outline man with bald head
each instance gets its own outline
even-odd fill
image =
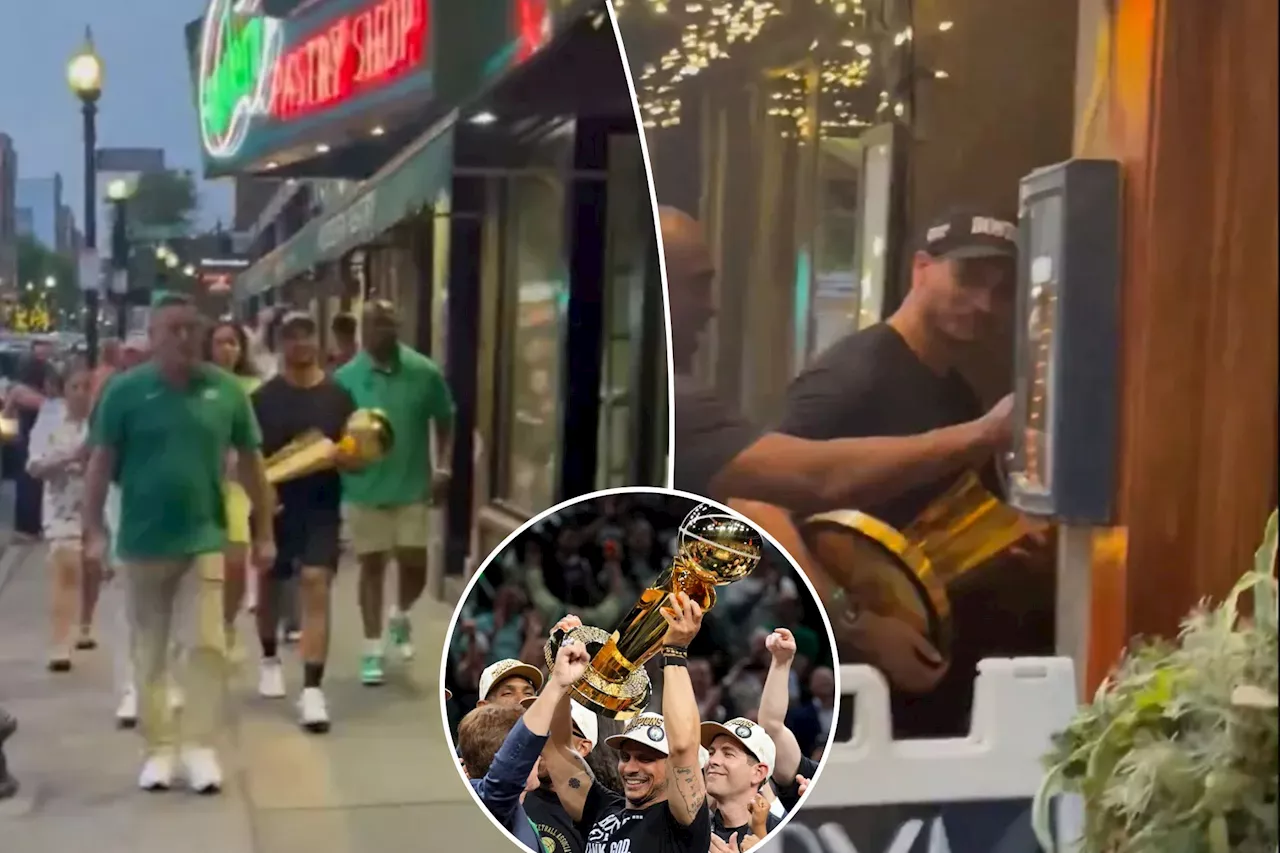
[[[408,613],[425,589],[431,503],[447,491],[449,473],[434,468],[434,461],[451,459],[454,401],[440,368],[431,360],[401,342],[397,309],[390,301],[374,299],[365,303],[362,322],[363,350],[335,372],[334,380],[350,394],[358,408],[382,410],[390,421],[394,438],[388,456],[361,470],[343,473],[343,494],[353,548],[360,563],[359,599],[366,642],[361,664],[361,681],[371,686],[383,683],[383,602],[386,564],[394,556],[398,569],[397,598],[389,619],[390,641],[406,660],[413,654]]]
[[[789,516],[864,505],[892,498],[916,486],[981,463],[1008,445],[1011,403],[1008,399],[977,420],[912,436],[815,441],[756,428],[690,375],[701,336],[715,315],[715,266],[700,224],[684,212],[661,207],[659,217],[667,275],[675,382],[675,487],[728,502],[769,531],[800,563],[818,590],[843,641],[852,645],[856,653],[879,666],[894,683],[921,693],[932,688],[947,671],[940,656],[924,638],[906,624],[859,609],[829,577],[814,566]]]

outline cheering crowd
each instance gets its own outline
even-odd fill
[[[235,624],[245,607],[254,611],[260,652],[257,692],[268,699],[287,695],[279,644],[297,640],[302,666],[298,721],[309,732],[326,732],[331,722],[322,686],[327,656],[330,588],[347,538],[360,566],[359,603],[365,637],[360,674],[366,686],[384,682],[384,649],[409,659],[413,651],[409,612],[425,587],[430,502],[448,486],[448,475],[433,468],[433,457],[450,458],[453,398],[436,364],[400,342],[397,309],[387,301],[367,301],[360,320],[341,314],[330,329],[333,349],[325,354],[315,318],[299,311],[275,311],[251,331],[230,320],[208,322],[185,295],[161,293],[152,304],[147,339],[105,345],[95,371],[75,362],[59,374],[47,360],[23,373],[13,404],[29,414],[22,474],[38,487],[38,530],[48,547],[52,591],[49,670],[68,672],[76,654],[95,648],[93,625],[99,588],[113,602],[120,727],[140,727],[147,751],[138,784],[146,790],[166,790],[181,780],[200,794],[220,791],[223,775],[214,748],[221,724],[229,661],[245,655]],[[277,484],[265,463],[284,447],[318,433],[333,447],[321,469]],[[381,410],[395,439],[380,460],[360,458],[343,438],[349,417],[360,408]],[[386,618],[383,601],[387,565],[398,565],[397,595]]]
[[[451,644],[446,696],[464,772],[494,818],[529,849],[561,853],[722,852],[752,849],[794,805],[816,770],[834,721],[835,685],[828,642],[814,603],[783,559],[768,556],[748,578],[719,588],[716,606],[706,614],[686,598],[669,602],[663,648],[647,665],[654,692],[645,710],[623,725],[598,715],[566,695],[587,664],[583,649],[562,648],[550,673],[545,672],[544,648],[551,630],[585,624],[612,629],[673,555],[678,522],[693,506],[683,497],[636,493],[583,501],[548,518],[514,542],[485,569],[460,613]]]

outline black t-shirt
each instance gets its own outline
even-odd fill
[[[750,824],[729,827],[724,826],[718,811],[712,816],[712,832],[723,840],[728,841],[731,836],[736,834],[740,847],[742,839],[751,834]],[[781,822],[780,818],[770,812],[766,818],[766,835],[774,830]]]
[[[812,440],[889,436],[912,436],[974,420],[983,413],[979,399],[966,381],[955,370],[941,376],[924,364],[892,325],[882,323],[845,337],[833,345],[793,381],[788,390],[784,414],[778,426],[780,432]],[[897,528],[907,525],[955,481],[955,476],[921,486],[881,505],[856,507]]]
[[[675,461],[674,484],[677,489],[709,497],[711,483],[717,474],[737,456],[756,441],[761,433],[738,413],[718,399],[714,392],[700,387],[691,377],[675,375]]]
[[[589,828],[585,845],[585,853],[705,853],[710,849],[711,819],[709,808],[705,802],[689,826],[683,826],[675,818],[666,801],[641,809],[628,809],[624,798],[598,784],[593,784],[587,795],[581,825]]]
[[[291,441],[309,431],[318,430],[332,440],[340,440],[347,421],[356,408],[353,400],[347,391],[327,377],[314,386],[304,387],[290,383],[282,376],[278,375],[259,387],[252,395],[253,405],[263,437],[263,454],[268,457]],[[341,476],[334,470],[327,470],[281,483],[276,489],[284,511],[319,512],[338,513],[341,501]]]
[[[528,817],[536,827],[546,853],[584,853],[584,840],[581,830],[564,809],[555,792],[538,789],[527,794],[523,804]]]
[[[778,800],[782,803],[785,810],[789,812],[796,807],[800,798],[798,778],[793,778],[788,785],[777,785]],[[803,777],[811,782],[819,766],[818,762],[808,757],[801,755],[795,777]]]

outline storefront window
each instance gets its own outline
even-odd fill
[[[498,353],[504,364],[499,412],[497,457],[498,463],[497,493],[502,500],[530,514],[555,503],[560,440],[561,355],[565,306],[568,296],[564,225],[564,185],[550,176],[523,176],[511,179],[508,188],[503,307],[505,334]]]
[[[634,359],[644,356],[636,337],[643,325],[645,306],[645,267],[652,234],[650,209],[639,140],[631,136],[616,136],[611,139],[609,165],[606,257],[607,261],[605,304],[606,315],[599,426],[597,483],[601,489],[631,484],[632,457],[632,421],[636,414],[640,389],[634,387]]]
[[[814,357],[852,330],[859,328],[860,289],[856,260],[858,235],[859,147],[855,139],[821,139],[820,144],[816,268],[808,356]]]

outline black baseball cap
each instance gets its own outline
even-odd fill
[[[281,334],[298,331],[310,334],[316,334],[318,327],[316,321],[308,312],[294,310],[285,314],[280,321],[278,329]]]
[[[931,256],[940,259],[1001,258],[1016,258],[1018,250],[1018,228],[1016,222],[1003,217],[970,209],[962,209],[953,211],[933,221],[927,228],[922,236],[920,250]]]

